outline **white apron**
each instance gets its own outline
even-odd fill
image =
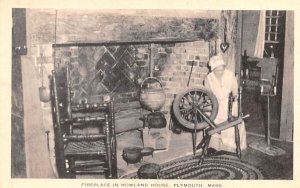
[[[205,81],[205,86],[213,92],[217,99],[219,104],[218,113],[214,121],[215,124],[217,125],[227,120],[228,116],[228,98],[231,91],[235,97],[238,93],[238,87],[236,79],[233,73],[226,69],[225,69],[224,73],[220,82],[212,72],[208,75]],[[235,131],[234,127],[231,127],[222,131],[221,134],[215,133],[217,134],[212,135],[209,147],[211,147],[217,150],[223,150],[231,152],[235,152],[236,148],[235,137]],[[246,133],[244,121],[238,125],[240,136],[240,144],[241,150],[245,150],[247,146],[246,139]],[[234,116],[238,116],[238,104],[235,100],[232,107],[232,113]]]

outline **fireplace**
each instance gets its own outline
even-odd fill
[[[120,133],[132,130],[142,130],[145,125],[141,118],[150,113],[150,111],[145,109],[140,103],[141,82],[150,76],[157,78],[161,83],[167,98],[161,110],[169,122],[170,117],[170,113],[175,95],[186,88],[188,83],[190,87],[203,86],[203,81],[208,72],[208,68],[207,64],[211,54],[215,53],[213,43],[202,40],[195,40],[191,41],[166,41],[141,44],[133,42],[132,43],[112,42],[108,44],[95,44],[72,46],[62,44],[54,48],[56,57],[55,62],[58,71],[68,60],[71,64],[71,81],[73,92],[72,100],[76,102],[99,102],[103,96],[109,94],[114,100],[116,108],[116,132]],[[150,145],[157,149],[167,149],[169,130],[167,129],[157,129],[147,130],[144,138],[147,145]]]

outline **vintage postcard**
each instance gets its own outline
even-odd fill
[[[209,3],[204,1],[101,1],[91,0],[72,2],[67,0],[38,2],[6,1],[2,0],[0,25],[1,39],[1,103],[4,107],[1,111],[1,159],[0,187],[60,187],[97,188],[102,187],[131,188],[224,188],[236,186],[243,187],[298,187],[297,138],[297,99],[298,89],[295,85],[298,67],[296,63],[298,6],[297,2],[247,1],[224,2],[215,0]]]

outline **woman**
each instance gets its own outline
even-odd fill
[[[215,124],[217,125],[227,120],[228,118],[228,102],[231,91],[233,95],[237,100],[238,92],[238,86],[237,81],[233,73],[226,68],[226,65],[221,55],[218,55],[211,58],[209,62],[210,67],[212,72],[208,74],[205,80],[205,87],[209,89],[216,97],[218,101],[219,106],[218,113],[214,121]],[[230,152],[236,152],[235,133],[235,128],[231,127],[222,131],[220,134],[216,134],[212,135],[210,143],[208,150],[208,154],[211,155],[216,153],[216,151],[222,150]],[[240,136],[240,145],[242,151],[247,147],[246,140],[246,132],[244,122],[238,125]],[[232,116],[238,116],[238,103],[235,99],[232,108]]]

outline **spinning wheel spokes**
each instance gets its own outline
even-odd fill
[[[191,121],[193,121],[196,115],[197,119],[197,122],[203,122],[203,118],[201,116],[199,111],[207,112],[211,112],[213,110],[209,109],[204,109],[204,108],[212,105],[213,104],[206,101],[208,101],[207,94],[201,91],[189,91],[191,92],[187,92],[182,98],[182,100],[180,104],[180,112],[184,112],[181,114],[186,120]],[[189,103],[187,104],[186,105],[186,100]],[[207,114],[208,116],[211,114]]]
[[[203,113],[212,120],[216,117],[218,110],[218,105],[216,97],[209,91],[207,89],[200,87],[202,88],[189,89],[185,91],[178,95],[177,96],[174,101],[173,106],[174,113],[179,122],[184,126],[190,129],[194,129],[194,123],[196,119],[197,121],[197,129],[202,129],[208,125],[202,117],[201,112]]]

